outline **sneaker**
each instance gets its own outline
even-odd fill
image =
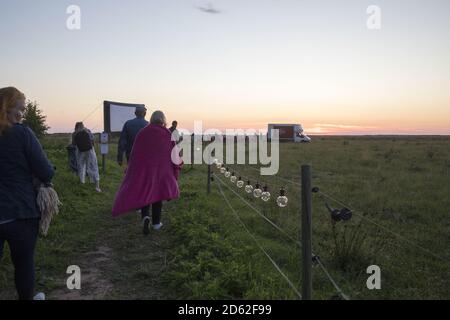
[[[156,230],[160,230],[163,225],[162,223],[158,223],[160,224],[153,225],[153,229]]]
[[[46,300],[45,298],[45,294],[41,292],[37,294],[36,294],[33,299],[34,300]]]
[[[144,217],[143,220],[143,233],[144,235],[148,235],[149,233],[149,227],[150,221],[150,217]]]

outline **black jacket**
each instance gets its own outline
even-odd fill
[[[137,118],[127,121],[124,125],[120,137],[118,145],[118,155],[117,160],[122,163],[123,157],[124,152],[128,158],[131,153],[132,149],[136,137],[140,130],[141,130],[148,125],[148,120],[147,122],[144,118]]]
[[[54,174],[53,167],[47,158],[38,140],[32,131],[28,128],[20,124],[16,124],[9,129],[0,136],[0,221],[15,219],[27,219],[40,217],[40,213],[37,207],[36,200],[36,195],[33,185],[33,175],[44,183],[50,182]]]

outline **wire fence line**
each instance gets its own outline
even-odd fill
[[[278,265],[267,252],[258,242],[258,241],[255,236],[251,233],[245,224],[242,220],[237,212],[233,207],[223,191],[219,183],[216,181],[219,191],[222,196],[227,204],[238,220],[249,235],[255,242],[258,247],[264,254],[272,264],[275,268],[285,280],[291,288],[301,300],[302,296],[296,287],[286,274],[284,273]],[[221,183],[223,183],[222,180]]]
[[[340,205],[349,209],[356,215],[362,219],[374,225],[384,231],[394,236],[398,239],[403,241],[416,248],[440,260],[445,262],[449,262],[448,258],[445,258],[435,253],[424,247],[419,245],[413,241],[397,233],[369,218],[367,216],[362,210],[356,210],[349,206],[344,202],[338,199],[334,196],[332,196],[319,190],[318,193],[322,196]]]
[[[275,175],[271,176],[273,177],[280,180],[294,185],[301,186],[301,184],[297,182],[290,180],[286,178]],[[256,172],[260,173],[260,169],[249,166],[246,168],[249,168],[254,171],[258,171]]]
[[[397,233],[367,217],[362,210],[354,210],[349,206],[345,204],[345,202],[338,199],[326,193],[319,191],[318,193],[324,197],[349,209],[356,215],[381,229],[382,230],[389,233],[393,235],[397,238],[422,251],[440,260],[445,262],[449,262],[449,259],[447,257],[443,257],[422,246],[419,245],[413,241]],[[301,184],[281,177],[273,176],[284,181],[291,183],[295,185],[301,186]],[[258,171],[260,170],[252,167],[248,167],[254,170]]]
[[[330,274],[319,257],[318,258],[317,256],[315,260],[329,280],[334,287],[338,294],[340,296],[345,300],[350,300],[349,296],[347,296],[337,284],[336,282]]]
[[[275,175],[272,176],[272,177],[281,181],[283,181],[292,184],[292,185],[301,186],[301,184],[300,183],[286,177]],[[335,174],[332,172],[321,171],[314,169],[314,173],[317,173],[326,176],[330,177],[330,174],[333,175]],[[253,167],[249,166],[250,169],[256,172],[260,172],[260,169]],[[361,178],[356,177],[352,177],[352,179],[358,180]]]
[[[295,239],[291,236],[283,229],[276,224],[265,216],[257,209],[250,203],[235,191],[232,189],[217,176],[217,175],[213,174],[214,177],[224,185],[232,192],[243,202],[267,222],[270,224],[284,235],[290,240],[296,244],[297,245],[301,247],[301,242]]]
[[[447,257],[443,257],[435,253],[424,247],[419,245],[413,241],[397,233],[367,217],[362,210],[353,210],[350,206],[346,205],[344,201],[339,200],[332,196],[321,191],[319,192],[322,196],[349,209],[356,215],[372,224],[376,226],[382,230],[389,233],[393,235],[397,238],[422,251],[440,260],[445,262],[449,262],[449,259]],[[276,178],[290,183],[294,185],[301,186],[301,184],[278,176],[273,176]],[[251,170],[260,171],[257,168],[249,167]]]
[[[83,122],[90,118],[96,111],[100,109],[103,105],[101,102],[100,104],[95,107],[88,115],[83,118],[82,122]]]
[[[259,178],[255,178],[254,176],[251,176],[245,172],[239,170],[235,170],[235,169],[237,165],[232,165],[233,171],[235,171],[235,172],[237,176],[241,176],[244,181],[247,180],[254,180],[258,182],[262,182],[268,186],[274,186],[280,189],[285,189],[286,191],[287,187],[286,184],[274,183],[273,180],[275,179],[270,180],[269,177],[271,176],[261,176],[260,174]],[[248,168],[252,168],[250,167],[245,167]]]
[[[215,174],[213,172],[213,176],[215,177],[219,190],[226,201],[230,208],[235,214],[248,232],[250,233],[260,249],[264,250],[257,241],[257,239],[252,235],[243,222],[228,200],[224,194],[222,189],[220,185],[217,181],[224,185],[243,202],[257,213],[261,217],[268,222],[279,231],[289,238],[293,241],[301,248],[301,242],[293,239],[282,229],[268,219],[260,212],[241,196],[232,189]],[[349,300],[349,298],[342,290],[337,284],[321,260],[319,256],[312,252],[312,259],[317,263],[328,279],[336,290],[339,296],[340,296],[345,300]],[[267,256],[287,281],[290,281],[282,272],[270,256],[265,252]]]

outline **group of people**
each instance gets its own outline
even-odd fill
[[[80,179],[81,184],[85,184],[86,178],[86,173],[89,177],[91,182],[95,184],[95,191],[102,192],[100,188],[100,178],[97,158],[95,151],[95,143],[94,136],[91,131],[84,126],[83,122],[77,122],[72,137],[71,144],[69,147],[70,150],[74,150],[74,157],[75,167]],[[146,107],[140,106],[135,109],[135,118],[127,121],[123,127],[118,144],[118,149],[117,162],[121,167],[123,164],[123,159],[124,153],[128,164],[134,142],[138,133],[150,123],[145,118],[147,111]],[[172,139],[177,142],[181,139],[177,129],[178,121],[173,121],[169,130]],[[164,127],[167,125],[164,121]]]
[[[40,212],[36,202],[36,191],[33,186],[33,179],[37,179],[46,184],[51,183],[55,171],[33,131],[22,124],[22,120],[25,108],[25,95],[14,87],[0,88],[0,260],[3,255],[4,243],[8,243],[14,268],[14,278],[19,300],[42,299],[46,296],[41,293],[35,295],[34,289],[35,277],[34,255],[39,229]],[[127,213],[140,211],[144,234],[149,235],[151,223],[153,229],[158,230],[162,228],[161,215],[163,203],[179,197],[178,177],[182,164],[176,144],[178,139],[177,124],[175,120],[170,130],[166,128],[167,124],[166,117],[162,111],[154,111],[148,123],[145,119],[147,109],[140,107],[135,112],[136,118],[126,122],[120,136],[117,161],[122,166],[124,153],[128,161],[125,176],[117,193],[112,209],[112,217],[118,217]],[[77,170],[81,182],[85,184],[86,172],[96,186],[96,190],[100,192],[100,178],[92,133],[81,122],[76,124],[71,143],[76,147]]]

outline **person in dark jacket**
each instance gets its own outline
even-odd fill
[[[118,145],[118,152],[117,161],[120,166],[123,162],[123,154],[125,153],[128,163],[132,149],[135,139],[140,130],[148,125],[148,121],[145,120],[147,109],[143,107],[137,107],[135,111],[136,118],[128,121],[124,125],[120,137]]]
[[[36,194],[33,185],[33,176],[44,183],[50,183],[54,173],[54,169],[47,158],[37,138],[31,130],[21,124],[25,105],[25,95],[15,88],[10,87],[0,89],[0,258],[2,257],[5,241],[9,246],[15,270],[15,284],[20,300],[33,300],[35,278],[34,255],[39,228],[40,213],[36,203]]]
[[[94,137],[91,131],[84,126],[83,122],[78,122],[75,127],[75,131],[72,137],[72,142],[76,147],[76,154],[78,169],[78,173],[81,183],[85,185],[85,178],[87,173],[91,181],[91,182],[95,183],[95,190],[98,192],[102,192],[100,188],[100,178],[97,159],[94,146]]]

